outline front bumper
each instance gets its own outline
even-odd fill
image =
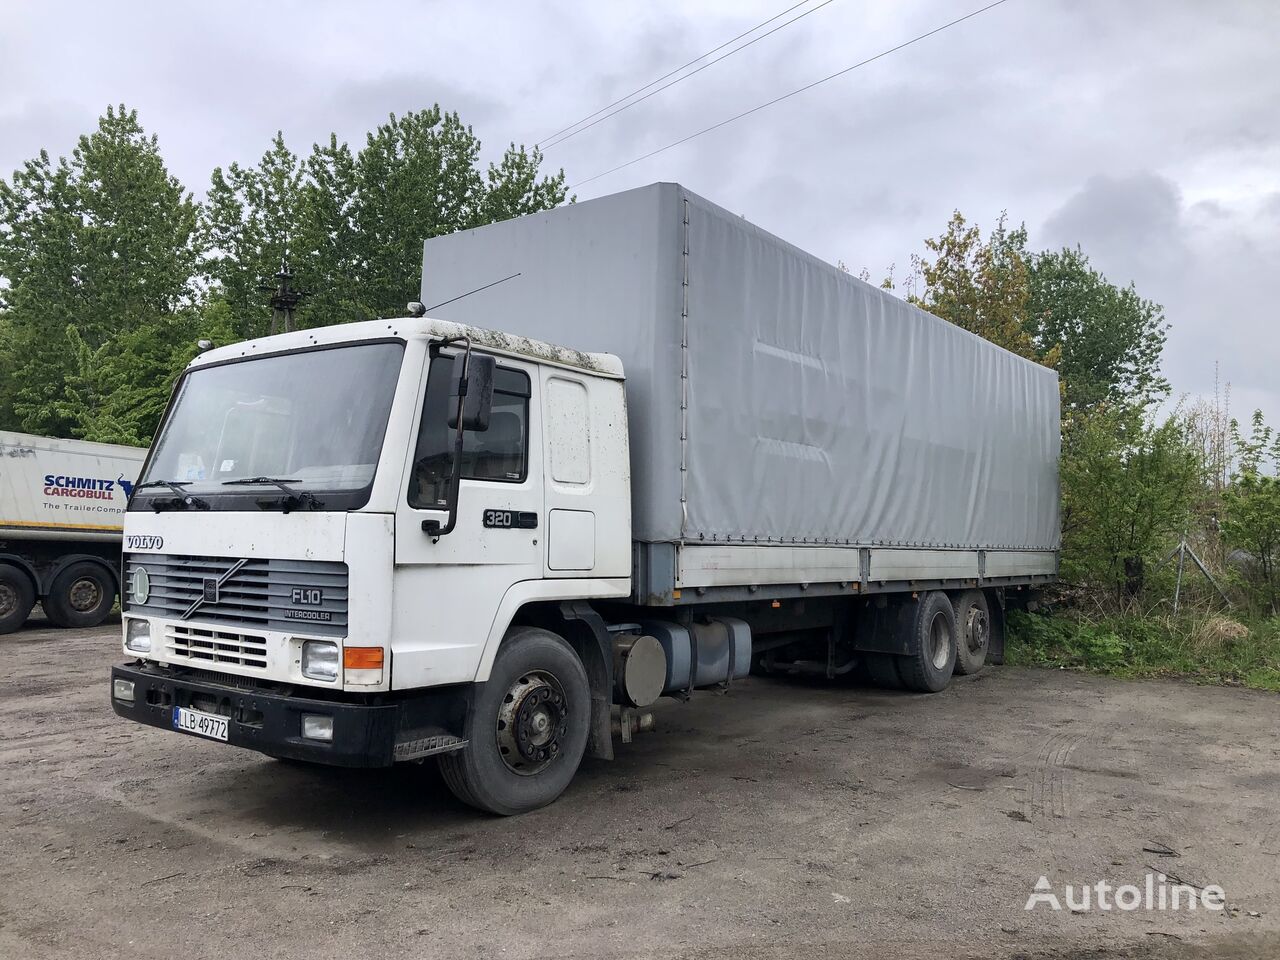
[[[228,743],[278,757],[346,767],[386,767],[399,760],[415,759],[466,745],[461,737],[472,698],[469,688],[434,688],[393,702],[373,703],[314,698],[238,685],[231,676],[225,683],[140,661],[112,667],[112,692],[117,678],[134,683],[134,701],[124,702],[112,695],[112,709],[122,718],[173,731],[174,709],[181,706],[228,718]],[[302,737],[302,714],[324,714],[333,718],[333,739],[327,742]]]

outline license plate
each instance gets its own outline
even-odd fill
[[[228,741],[229,722],[227,718],[187,708],[175,707],[173,715],[173,728],[177,730],[217,740]]]

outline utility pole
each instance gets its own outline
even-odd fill
[[[296,289],[292,285],[293,276],[286,257],[281,260],[280,271],[275,275],[276,285],[265,283],[259,286],[260,290],[272,293],[269,302],[273,312],[270,330],[271,335],[281,332],[293,332],[295,311],[298,305],[309,292]]]

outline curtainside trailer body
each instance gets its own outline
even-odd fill
[[[437,317],[506,331],[616,354],[626,368],[631,457],[636,600],[664,604],[714,597],[744,597],[743,589],[773,593],[912,588],[927,586],[1026,584],[1055,575],[1058,545],[1059,393],[1057,375],[839,270],[675,184],[665,183],[426,241],[422,297]]]

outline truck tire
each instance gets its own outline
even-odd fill
[[[985,665],[991,634],[991,623],[988,605],[985,595],[979,590],[970,590],[957,595],[953,601],[954,614],[956,625],[956,658],[955,673],[963,675],[976,674]]]
[[[45,612],[50,621],[60,627],[83,628],[97,626],[105,620],[115,602],[115,583],[110,573],[100,565],[84,561],[72,562],[56,576],[43,602]]]
[[[919,598],[915,605],[914,615],[905,626],[910,630],[907,655],[899,658],[897,664],[905,688],[920,692],[939,692],[948,685],[954,670],[956,658],[956,628],[954,612],[949,598],[942,591],[931,591]]]
[[[575,650],[563,639],[550,631],[531,627],[516,627],[508,634],[498,652],[488,681],[481,688],[468,720],[467,747],[440,757],[439,766],[446,784],[459,800],[480,810],[506,816],[523,813],[546,805],[558,798],[575,775],[586,748],[592,700],[586,671]]]
[[[23,570],[9,564],[0,564],[0,634],[6,634],[18,630],[26,621],[34,605],[35,599],[35,588],[29,577]]]

